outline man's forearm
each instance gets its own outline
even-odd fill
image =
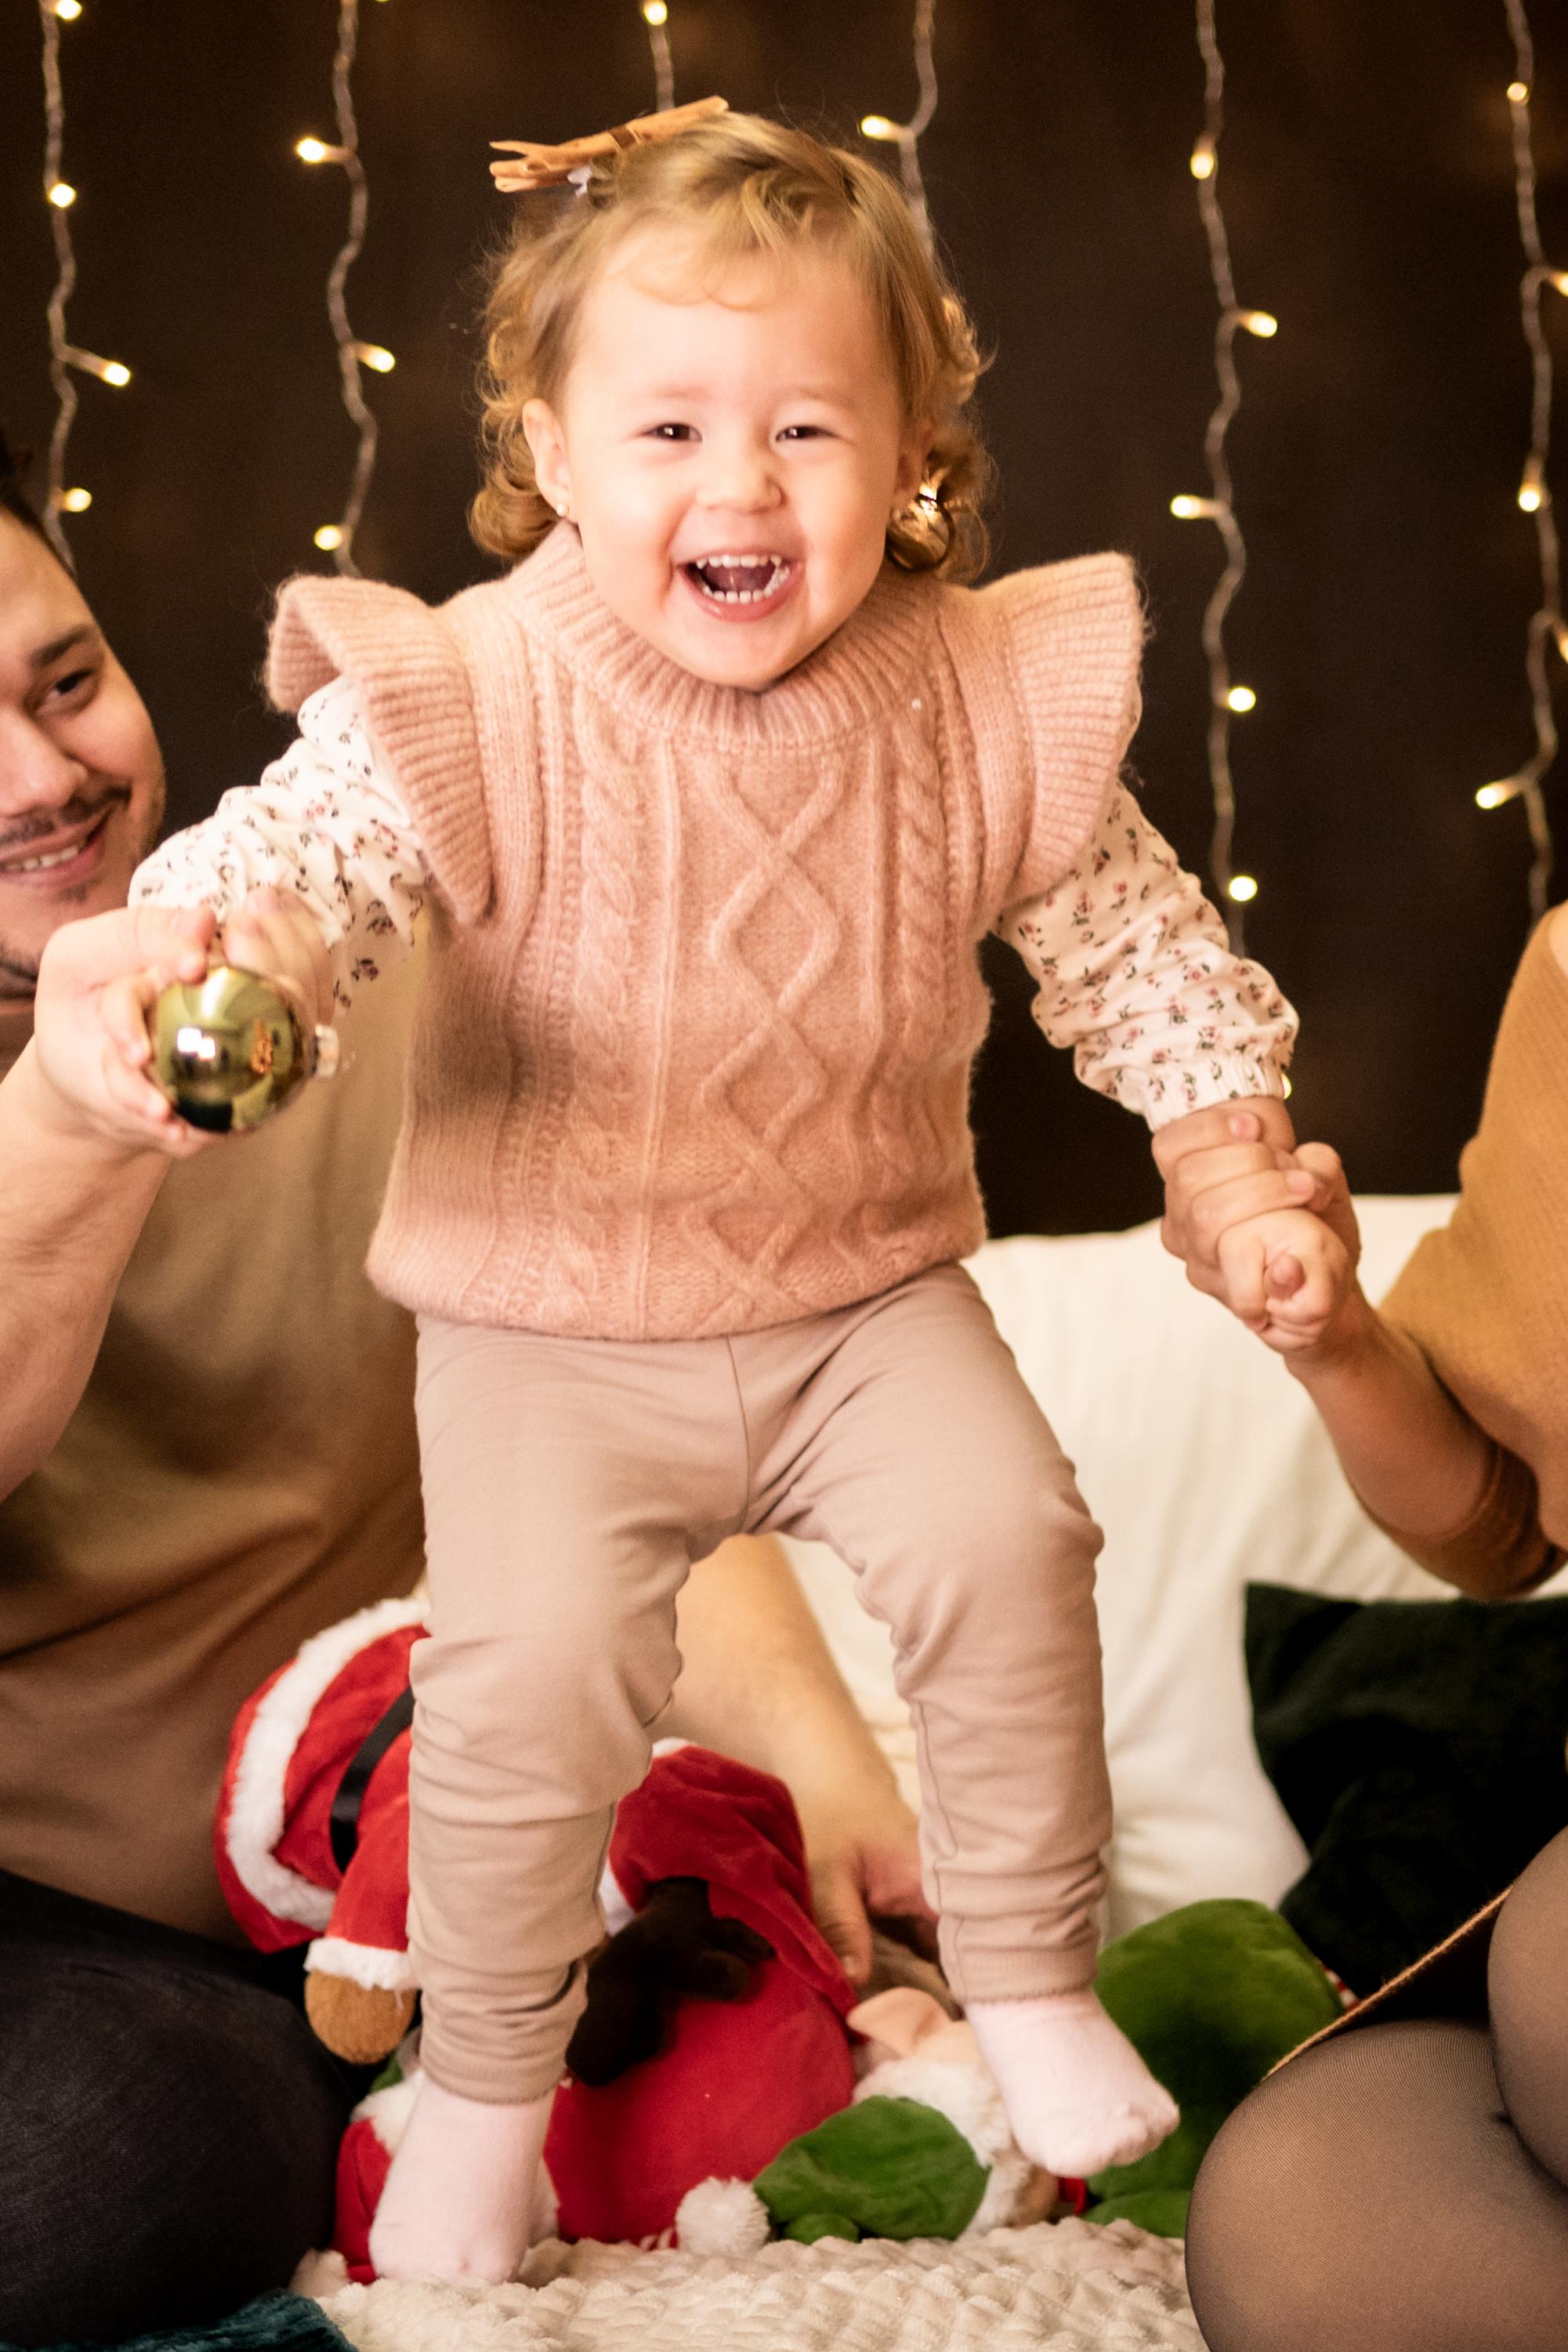
[[[1333,1440],[1347,1478],[1369,1513],[1394,1534],[1429,1543],[1440,1541],[1469,1522],[1483,1497],[1495,1459],[1492,1443],[1442,1387],[1417,1346],[1358,1295],[1333,1345],[1284,1360],[1308,1391]]]
[[[171,1163],[157,1151],[132,1151],[73,1134],[49,1113],[46,1089],[30,1045],[0,1087],[0,1496],[8,1493],[38,1465],[56,1442],[86,1386],[121,1274]]]
[[[848,1776],[893,1783],[891,1771],[840,1675],[783,1551],[772,1538],[737,1537],[695,1569],[680,1599],[677,1630],[684,1663],[672,1713],[671,1730],[783,1778],[799,1797]]]

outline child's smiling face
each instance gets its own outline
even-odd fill
[[[592,583],[621,620],[685,669],[715,684],[759,690],[792,669],[831,635],[862,601],[881,569],[889,514],[913,499],[921,479],[925,436],[904,416],[893,364],[870,298],[850,267],[830,247],[733,263],[716,279],[702,276],[684,243],[652,231],[628,242],[586,297],[575,352],[558,404],[530,401],[524,418],[541,491],[577,523]]]

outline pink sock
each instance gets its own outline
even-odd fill
[[[1019,2146],[1038,2166],[1058,2176],[1085,2179],[1113,2165],[1133,2162],[1158,2145],[1180,2121],[1177,2108],[1090,1989],[1046,1996],[970,2003],[966,2012],[980,2050],[998,2086]]]
[[[369,2254],[378,2275],[391,2279],[496,2284],[514,2277],[528,2252],[530,2211],[554,2091],[530,2102],[506,2105],[477,2102],[447,2091],[422,2074],[404,2137],[395,2154],[370,2234]]]

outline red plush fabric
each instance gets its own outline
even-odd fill
[[[634,1911],[658,1880],[686,1875],[706,1881],[714,1915],[737,1918],[769,1939],[777,1957],[759,1967],[748,1996],[735,2004],[686,2000],[674,2011],[668,2049],[601,2089],[569,2082],[558,2095],[545,2152],[565,2236],[638,2242],[668,2230],[685,2190],[710,2176],[751,2179],[790,2140],[850,2103],[855,2083],[849,2039],[842,2020],[858,1997],[811,1917],[803,1843],[792,1799],[781,1781],[695,1746],[657,1759],[641,1788],[622,1801],[610,1850],[611,1870]]]
[[[558,2197],[561,2236],[639,2242],[669,2230],[685,2192],[709,2176],[751,2179],[791,2140],[849,2104],[855,2084],[850,2041],[836,2006],[780,1959],[762,1964],[749,1995],[736,2004],[685,2000],[675,2011],[668,2050],[598,2090],[569,2081],[557,2095],[544,2158]]]
[[[376,2275],[369,2259],[368,2236],[391,2166],[391,2157],[368,2117],[356,2117],[350,2125],[340,2149],[336,2177],[336,2207],[332,2245],[344,2258],[350,2280],[362,2284],[371,2284]]]

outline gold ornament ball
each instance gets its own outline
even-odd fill
[[[310,1076],[331,1076],[337,1066],[337,1037],[331,1028],[310,1028],[276,982],[253,972],[219,963],[200,982],[172,982],[157,998],[149,1024],[153,1055],[150,1073],[183,1120],[200,1129],[221,1133],[248,1131],[278,1113]]]

